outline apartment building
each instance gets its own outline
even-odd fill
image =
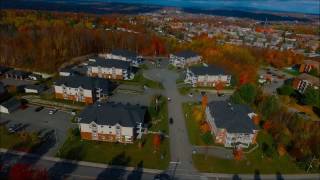
[[[129,143],[133,143],[135,139],[141,139],[144,129],[145,119],[147,108],[137,105],[114,103],[106,102],[108,103],[96,103],[85,108],[80,114],[78,118],[79,126],[81,134],[81,138],[86,140],[105,141],[112,142]]]
[[[293,88],[297,90],[298,92],[303,93],[305,92],[308,87],[312,87],[316,89],[319,89],[320,85],[320,81],[319,78],[305,73],[304,73],[297,76],[293,79],[293,83],[292,84]]]
[[[190,51],[182,51],[177,53],[171,54],[170,55],[170,64],[171,64],[176,67],[183,68],[200,63],[202,58],[201,56],[194,52]]]

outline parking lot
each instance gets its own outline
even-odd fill
[[[264,76],[264,75],[268,74],[272,77],[272,81],[263,85],[263,91],[268,94],[275,94],[277,89],[283,85],[285,80],[293,77],[292,76],[292,75],[285,73],[280,70],[276,69],[277,68],[267,67],[269,68],[264,68],[260,69],[258,73],[259,73],[260,76]]]
[[[36,82],[37,81],[29,80],[19,80],[11,78],[4,78],[0,80],[2,81],[5,86],[15,86],[17,87],[27,85],[35,84]]]
[[[19,130],[24,130],[27,132],[35,132],[48,131],[53,130],[54,134],[53,144],[45,144],[39,148],[39,153],[47,155],[54,155],[58,152],[58,147],[61,146],[67,137],[67,132],[69,128],[77,126],[71,123],[70,118],[71,120],[72,116],[69,112],[58,111],[50,116],[49,111],[50,109],[45,108],[38,112],[35,112],[36,106],[30,106],[24,110],[20,109],[10,114],[0,114],[0,123],[5,123],[6,126],[9,127],[15,124],[21,123],[23,128]]]

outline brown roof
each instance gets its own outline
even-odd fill
[[[313,85],[320,86],[320,81],[318,77],[313,76],[306,73],[303,73],[299,75],[295,78],[297,78],[302,80],[306,80],[308,81]]]

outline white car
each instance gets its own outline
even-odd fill
[[[57,109],[51,109],[50,111],[49,109],[49,114],[52,115],[56,113],[57,111]]]

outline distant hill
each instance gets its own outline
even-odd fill
[[[134,14],[152,12],[165,8],[163,6],[151,5],[139,4],[135,4],[107,2],[100,2],[93,1],[90,3],[82,3],[75,1],[48,1],[16,0],[0,0],[0,9],[22,9],[39,10],[50,11],[73,12],[81,12],[95,14],[111,14],[115,13],[124,14]],[[189,13],[199,14],[199,13],[211,15],[215,15],[229,17],[246,18],[250,18],[256,20],[264,21],[266,18],[269,21],[309,21],[307,18],[287,16],[276,15],[272,13],[263,13],[250,11],[236,10],[227,10],[223,9],[217,10],[204,10],[188,8],[183,8],[182,10]]]

